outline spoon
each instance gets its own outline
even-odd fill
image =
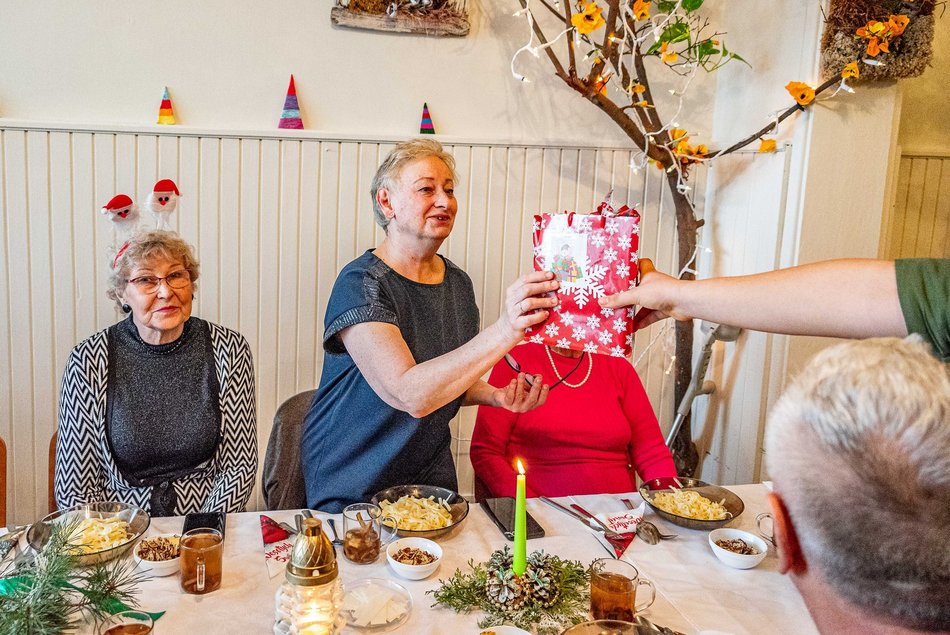
[[[331,530],[333,537],[332,543],[336,546],[343,546],[343,541],[339,538],[335,527],[335,523],[333,518],[327,518],[327,522]]]
[[[656,544],[661,540],[668,540],[677,538],[678,534],[662,534],[652,522],[648,521],[643,521],[636,527],[636,535],[642,540],[648,544]],[[628,510],[633,510],[635,505],[628,499],[625,498],[620,501],[625,505]]]

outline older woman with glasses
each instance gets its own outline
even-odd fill
[[[665,444],[655,415],[636,371],[626,359],[528,343],[518,347],[492,370],[489,382],[495,384],[509,382],[517,373],[539,374],[552,384],[546,404],[525,414],[489,408],[478,408],[470,454],[476,477],[488,490],[489,496],[513,496],[516,484],[514,461],[520,458],[530,472],[528,496],[561,496],[635,491],[637,473],[643,480],[677,476],[671,454]]]
[[[253,363],[247,341],[236,331],[190,316],[199,268],[191,247],[174,232],[154,231],[135,236],[116,255],[107,294],[129,317],[79,343],[69,356],[64,376],[59,415],[55,481],[56,500],[59,507],[100,500],[123,501],[144,508],[154,516],[178,515],[198,511],[243,511],[252,489],[257,465],[256,420]]]
[[[394,485],[425,484],[457,489],[449,423],[462,405],[485,405],[521,412],[543,404],[547,390],[539,380],[530,390],[522,378],[491,386],[480,378],[524,337],[524,329],[544,320],[556,300],[541,295],[558,287],[551,272],[532,272],[509,286],[500,318],[481,332],[473,285],[467,273],[437,252],[453,230],[459,206],[454,194],[455,180],[454,160],[437,141],[420,139],[396,145],[379,168],[371,186],[376,222],[385,229],[385,240],[344,267],[338,277],[328,302],[323,345],[325,352],[321,381],[304,423],[302,458],[309,507],[337,513],[348,503],[367,500],[376,492]]]

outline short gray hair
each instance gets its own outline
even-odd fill
[[[108,280],[107,296],[114,301],[121,310],[122,304],[119,295],[128,283],[128,277],[135,268],[144,264],[157,257],[161,257],[180,263],[189,272],[193,290],[197,290],[197,280],[199,276],[199,264],[192,247],[175,232],[153,230],[134,235],[119,251],[112,264],[111,274]]]
[[[930,348],[917,335],[906,339],[882,338],[841,344],[820,352],[791,384],[769,415],[765,452],[769,470],[794,522],[805,558],[844,600],[867,611],[922,630],[950,630],[950,391],[950,368],[932,356]]]
[[[377,200],[377,192],[381,189],[392,189],[403,167],[408,163],[417,159],[429,157],[435,157],[441,160],[449,169],[452,174],[453,181],[457,181],[454,158],[451,154],[447,153],[439,142],[433,139],[418,138],[403,142],[395,146],[380,165],[372,181],[370,193],[372,198],[375,219],[377,224],[386,229],[390,220],[386,217]]]

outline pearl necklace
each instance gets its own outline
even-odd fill
[[[587,382],[590,376],[592,368],[592,357],[591,353],[587,353],[589,363],[586,375],[581,381],[575,384],[571,384],[562,378],[557,368],[550,350],[550,347],[545,346],[545,351],[556,376],[560,383],[570,388],[579,388]]]

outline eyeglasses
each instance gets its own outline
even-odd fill
[[[150,276],[142,276],[126,280],[131,283],[141,292],[147,294],[155,293],[158,289],[160,283],[164,281],[169,288],[178,289],[188,286],[191,282],[191,278],[190,273],[186,270],[182,270],[173,272],[164,277]]]
[[[525,372],[525,380],[529,387],[533,387],[534,383],[534,375],[523,370],[518,362],[509,353],[505,353],[504,359],[511,369],[518,373]],[[552,385],[550,386],[549,390],[552,390],[571,376],[580,366],[583,361],[584,357],[582,354],[578,359],[577,364],[565,375]]]

